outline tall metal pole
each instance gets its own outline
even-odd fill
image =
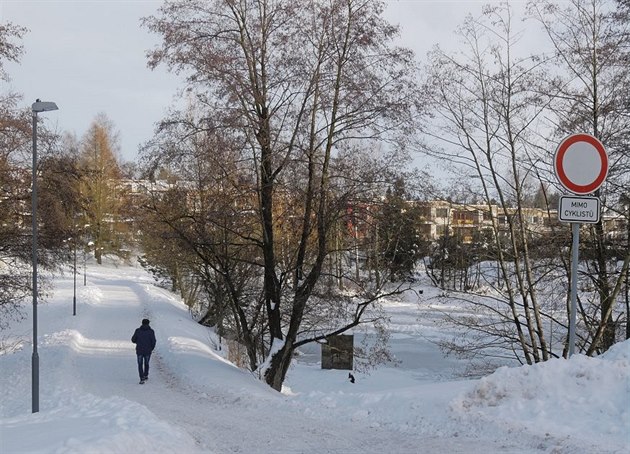
[[[38,337],[37,300],[38,296],[37,277],[37,263],[38,259],[37,252],[37,239],[38,235],[37,218],[37,116],[37,112],[33,110],[33,145],[32,168],[32,269],[32,287],[33,309],[33,342],[32,365],[32,412],[35,413],[39,411],[39,357],[37,348],[38,344]]]
[[[572,235],[573,239],[572,248],[571,273],[570,307],[569,333],[569,358],[574,354],[576,339],[577,288],[579,257],[579,233],[580,223],[572,223]]]
[[[38,201],[37,198],[37,128],[38,112],[52,111],[58,109],[57,105],[53,102],[42,102],[39,98],[32,104],[33,134],[32,178],[32,268],[33,322],[33,343],[32,366],[32,412],[35,413],[39,411],[39,357],[37,349],[38,343],[38,327],[37,308],[38,288],[37,284],[38,278],[37,272],[38,258],[37,253],[38,233],[37,210]]]
[[[74,273],[73,286],[73,316],[76,316],[76,292],[77,270],[77,247],[76,234],[76,230],[75,228],[74,243],[74,265],[73,269]]]

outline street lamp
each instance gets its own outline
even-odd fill
[[[37,113],[59,109],[54,102],[44,102],[38,99],[32,105],[33,139],[32,174],[32,267],[33,323],[33,342],[32,365],[32,412],[35,413],[39,411],[39,358],[37,348],[37,299],[38,295],[37,280],[37,236],[38,232],[37,217]]]
[[[77,250],[76,231],[75,227],[75,236],[71,237],[64,241],[64,245],[65,243],[69,249],[72,248],[74,257],[73,262],[74,266],[73,267],[73,316],[76,316],[76,288],[77,268],[76,270],[77,262]]]
[[[77,269],[77,249],[76,228],[75,233],[73,240],[74,255],[73,262],[73,316],[76,316],[76,291]]]
[[[84,243],[83,246],[83,276],[84,286],[88,285],[87,284],[86,264],[87,260],[87,249],[93,245],[91,241],[86,244]],[[90,226],[90,224],[85,224],[84,227],[83,237],[82,241],[84,242],[85,240],[85,233]]]

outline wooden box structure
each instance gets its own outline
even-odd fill
[[[321,353],[321,369],[330,369],[353,370],[353,335],[337,335],[335,336],[330,336],[326,338],[327,342],[322,344]]]

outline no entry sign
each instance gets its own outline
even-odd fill
[[[554,157],[554,167],[556,175],[559,181],[566,189],[579,196],[591,193],[597,190],[605,180],[608,172],[608,159],[605,149],[599,140],[589,134],[575,134],[566,138],[559,144]],[[572,249],[570,289],[569,350],[569,357],[574,353],[576,336],[577,284],[578,276],[580,223],[586,222],[597,223],[600,219],[600,202],[598,198],[592,197],[576,197],[564,196],[560,198],[559,213],[559,219],[564,222],[571,222],[573,242]]]
[[[608,157],[604,147],[599,140],[589,134],[574,134],[564,139],[557,148],[554,159],[554,166],[556,175],[560,183],[570,192],[581,195],[592,193],[602,185],[606,178],[608,170]]]

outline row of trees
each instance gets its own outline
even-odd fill
[[[199,5],[236,40],[225,50],[221,41],[207,50],[222,58],[236,58],[265,74],[217,73],[217,89],[228,91],[216,103],[222,115],[206,116],[207,94],[200,92],[185,113],[175,112],[161,127],[154,142],[147,145],[147,174],[159,167],[163,175],[183,183],[145,202],[144,211],[124,212],[131,206],[121,192],[121,167],[116,158],[117,140],[110,121],[100,115],[81,140],[41,128],[38,177],[40,188],[40,255],[45,266],[55,267],[68,258],[69,249],[89,240],[98,263],[103,253],[120,251],[129,237],[124,230],[134,223],[142,227],[141,241],[147,261],[162,268],[188,301],[206,302],[201,321],[231,332],[247,347],[252,370],[278,351],[263,377],[279,390],[295,349],[307,342],[323,341],[330,334],[341,333],[362,323],[369,308],[372,319],[379,319],[374,305],[380,296],[402,292],[398,285],[385,291],[384,284],[392,280],[383,272],[376,285],[344,264],[350,249],[354,252],[365,249],[356,236],[349,246],[346,217],[349,201],[370,200],[383,193],[401,159],[402,146],[379,151],[380,139],[399,146],[414,124],[414,65],[410,51],[390,47],[396,31],[380,18],[380,4],[314,5],[307,11],[286,1],[264,12],[254,3],[233,7],[231,19],[225,20],[220,3]],[[15,309],[30,292],[27,276],[30,250],[29,203],[30,111],[20,107],[17,94],[13,106],[21,122],[18,132],[10,131],[16,147],[7,150],[2,185],[7,195],[1,199],[6,217],[1,225],[14,230],[4,238],[20,238],[17,257],[1,253],[7,272],[1,281],[8,295],[2,307]],[[275,51],[261,57],[259,48],[279,41],[292,45],[296,55],[286,59]],[[19,39],[24,30],[16,27],[3,29],[3,43]],[[381,244],[396,241],[383,221]],[[255,30],[267,30],[254,42],[239,35]],[[164,6],[185,14],[195,5]],[[17,61],[20,47],[16,44],[6,56]],[[382,344],[375,345],[370,356],[385,355]],[[240,93],[246,83],[252,83],[252,96]],[[369,150],[358,153],[363,138],[371,144]],[[395,262],[396,248],[387,248],[388,260]],[[313,21],[308,31],[300,21],[308,16]],[[339,292],[339,285],[352,288],[352,295]],[[241,96],[241,115],[232,107]],[[19,265],[25,273],[10,281]],[[184,43],[173,55],[190,51]],[[16,296],[17,283],[23,286],[22,298]],[[250,23],[253,11],[263,14]],[[273,67],[273,79],[266,74]]]
[[[386,332],[377,302],[410,289],[402,280],[423,256],[431,269],[454,267],[470,272],[473,264],[481,278],[467,279],[462,296],[480,314],[466,319],[451,318],[471,333],[447,346],[461,352],[478,352],[482,344],[530,364],[562,354],[567,316],[568,252],[562,239],[547,246],[558,250],[549,260],[539,260],[523,208],[532,203],[550,207],[548,189],[556,184],[550,166],[552,145],[569,132],[591,132],[607,146],[612,164],[607,183],[599,195],[605,207],[627,217],[629,103],[628,1],[574,0],[563,5],[533,1],[527,12],[549,34],[549,53],[531,56],[522,50],[521,31],[514,29],[513,10],[507,6],[487,8],[481,18],[468,18],[460,29],[463,45],[456,53],[435,48],[421,74],[410,50],[395,46],[398,29],[382,19],[384,5],[374,0],[297,3],[291,0],[196,0],[166,2],[155,16],[145,18],[144,26],[162,37],[162,44],[149,53],[149,64],[187,74],[184,108],[172,110],[143,149],[143,168],[148,178],[163,176],[180,183],[146,197],[141,212],[128,213],[118,180],[123,173],[116,158],[117,141],[111,124],[100,116],[81,141],[48,133],[40,171],[43,191],[42,246],[51,252],[63,250],[63,239],[76,238],[81,227],[95,244],[95,255],[123,248],[131,218],[136,220],[144,262],[165,277],[199,313],[201,320],[244,344],[250,365],[272,388],[280,390],[296,348],[369,323],[376,325],[381,341],[372,345],[371,358],[386,358]],[[433,246],[421,242],[413,221],[418,214],[405,201],[413,194],[440,197],[427,178],[406,171],[410,149],[418,149],[447,162],[467,196],[488,206],[492,225],[471,262],[456,254],[465,247],[448,237]],[[630,255],[628,246],[612,257],[608,232],[599,224],[592,227],[585,271],[594,291],[581,293],[580,350],[590,354],[608,349],[624,316],[619,307]],[[0,125],[11,133],[3,164],[1,204],[12,207],[13,222],[0,223],[27,244],[23,220],[28,176],[20,175],[30,138],[29,116],[14,97]],[[11,256],[8,235],[0,235],[0,260],[29,262],[22,243],[19,255]],[[23,29],[0,28],[1,43],[21,37]],[[21,48],[13,43],[0,58],[15,60]],[[491,208],[496,204],[507,221],[507,232]],[[433,274],[443,287],[449,276]]]
[[[495,266],[483,269],[486,281],[494,282],[489,299],[478,292],[481,286],[466,288],[479,294],[469,299],[483,316],[453,322],[465,324],[472,335],[448,346],[461,351],[478,351],[481,341],[530,364],[559,355],[552,332],[566,332],[568,256],[564,241],[553,242],[559,248],[549,263],[537,261],[523,208],[532,201],[549,208],[548,187],[557,186],[550,166],[552,151],[561,137],[578,130],[596,135],[608,148],[612,164],[606,186],[599,194],[605,208],[628,218],[620,201],[628,185],[628,32],[627,1],[575,0],[568,3],[531,2],[526,15],[548,33],[548,52],[533,55],[523,50],[522,30],[516,30],[513,10],[508,6],[488,7],[480,18],[469,17],[459,30],[463,45],[456,53],[436,48],[429,56],[424,86],[419,86],[412,54],[392,44],[398,30],[382,19],[382,4],[374,1],[312,2],[307,5],[281,1],[250,0],[238,2],[218,1],[169,2],[143,24],[164,39],[161,45],[149,54],[149,62],[187,75],[188,108],[174,112],[160,124],[158,135],[143,151],[148,169],[166,167],[195,185],[200,199],[194,207],[172,204],[186,195],[175,193],[152,204],[152,222],[161,225],[162,251],[168,250],[173,275],[194,281],[195,297],[203,293],[208,302],[210,320],[225,319],[248,348],[251,369],[261,366],[266,383],[279,390],[296,347],[357,326],[384,292],[381,270],[395,271],[403,263],[414,263],[423,251],[405,219],[394,198],[380,212],[388,228],[374,228],[364,237],[347,235],[340,241],[339,226],[346,226],[349,202],[378,200],[389,188],[393,191],[412,138],[426,138],[418,147],[449,165],[468,194],[489,206],[497,204],[508,221],[506,236],[496,216],[485,242]],[[628,269],[629,252],[611,258],[608,234],[601,223],[592,228],[587,274],[595,290],[581,296],[580,349],[590,354],[608,349],[615,342],[622,285]],[[353,283],[352,295],[331,290],[327,276],[340,277],[339,251],[347,257],[361,253],[375,274],[346,272],[345,279]],[[437,262],[451,246],[436,250]],[[182,273],[181,252],[190,261]]]
[[[197,186],[198,206],[175,206],[167,200],[156,201],[152,208],[155,218],[167,228],[163,238],[177,237],[194,258],[195,274],[218,316],[225,317],[247,349],[252,369],[258,369],[267,384],[280,391],[295,350],[306,343],[324,341],[328,335],[341,333],[359,325],[381,296],[401,290],[385,288],[359,276],[345,276],[353,292],[331,291],[327,277],[334,253],[341,248],[340,231],[350,200],[371,200],[383,192],[401,158],[406,138],[414,131],[419,105],[412,52],[393,45],[397,30],[382,19],[382,5],[373,1],[315,2],[277,1],[206,1],[174,2],[164,5],[157,16],[145,19],[145,26],[163,37],[163,45],[150,53],[150,66],[164,65],[189,75],[190,109],[174,113],[160,125],[159,135],[144,151],[149,167],[165,165]]]
[[[94,245],[92,249],[98,261],[103,252],[120,250],[127,236],[118,228],[124,224],[116,221],[122,214],[123,201],[113,190],[119,186],[114,182],[122,174],[116,157],[117,142],[112,123],[102,114],[97,117],[81,141],[67,135],[62,136],[41,125],[38,134],[40,155],[37,172],[39,180],[39,233],[38,237],[39,260],[43,266],[53,269],[68,260],[70,249],[77,247],[87,247],[88,240]],[[31,248],[30,189],[31,185],[32,119],[30,109],[23,107],[21,94],[3,91],[0,95],[0,330],[13,319],[21,316],[20,306],[32,295],[30,273]],[[10,24],[0,24],[0,78],[9,82],[9,75],[5,70],[5,62],[18,62],[23,50],[19,42],[26,32],[24,28]],[[43,277],[39,287],[44,293],[48,286]]]
[[[523,211],[529,186],[545,187],[556,184],[551,165],[554,145],[571,132],[591,133],[605,144],[611,163],[606,184],[598,193],[605,209],[628,221],[629,153],[630,108],[629,33],[628,1],[574,0],[567,3],[531,2],[526,10],[529,23],[537,23],[547,34],[547,52],[531,55],[523,50],[523,30],[516,29],[513,11],[509,6],[486,8],[482,17],[466,19],[459,32],[463,44],[459,52],[447,52],[438,47],[430,54],[429,71],[425,90],[436,113],[428,131],[434,139],[426,150],[439,159],[447,159],[469,183],[467,190],[489,206],[495,198],[509,221],[509,243],[502,246],[498,223],[493,218],[493,231],[499,280],[490,297],[468,298],[482,315],[475,320],[453,320],[470,328],[471,335],[449,345],[453,350],[474,353],[482,341],[505,352],[516,352],[519,359],[529,364],[547,359],[557,353],[550,347],[552,331],[566,333],[568,270],[568,255],[563,242],[550,242],[546,247],[555,248],[555,260],[544,264],[532,256],[533,243],[525,228],[527,224]],[[579,349],[588,354],[604,351],[615,342],[618,328],[624,317],[620,304],[624,280],[626,287],[630,250],[627,243],[611,248],[611,238],[601,222],[589,228],[584,274],[579,279],[587,280],[594,291],[581,293]],[[508,216],[509,207],[517,207],[516,216]],[[565,299],[565,310],[558,302]]]

